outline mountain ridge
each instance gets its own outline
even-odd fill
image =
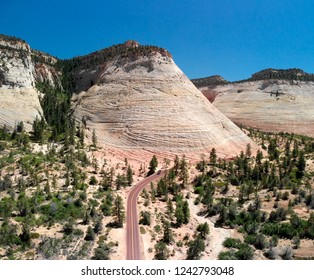
[[[90,133],[95,130],[100,144],[124,152],[126,158],[129,153],[140,155],[144,151],[150,154],[185,154],[199,158],[200,153],[209,153],[214,147],[222,157],[234,157],[246,148],[249,143],[255,152],[259,147],[234,124],[209,103],[174,62],[170,53],[163,48],[152,46],[141,46],[138,42],[130,40],[122,44],[116,45],[82,56],[66,60],[61,60],[39,51],[32,51],[28,45],[15,39],[8,39],[21,45],[22,50],[17,53],[9,49],[2,48],[2,57],[7,60],[10,69],[5,72],[5,84],[11,76],[12,83],[1,87],[8,88],[11,92],[0,92],[3,98],[12,98],[12,105],[16,102],[15,97],[18,87],[26,97],[24,101],[30,108],[24,112],[28,130],[36,117],[45,117],[48,123],[53,126],[53,135],[64,133],[74,125],[85,128],[87,136],[91,137]],[[27,102],[26,87],[32,92],[33,98],[31,102]],[[10,123],[13,128],[19,117],[14,118],[10,115]],[[34,103],[38,107],[35,112],[29,113]],[[73,125],[69,120],[72,116],[76,119]],[[24,80],[19,81],[24,74],[28,76]],[[3,113],[7,105],[3,105]],[[10,109],[14,113],[14,106]],[[23,61],[26,54],[27,60]],[[4,117],[9,115],[4,113]]]
[[[272,68],[267,68],[252,74],[250,78],[234,81],[229,81],[225,80],[222,76],[218,75],[214,75],[202,78],[196,78],[191,80],[197,87],[214,86],[226,84],[234,84],[248,82],[252,81],[269,80],[273,80],[271,79],[277,80],[300,81],[310,81],[314,82],[314,74],[308,73],[301,69],[297,68],[280,69]]]
[[[299,134],[314,137],[314,112],[311,105],[314,101],[314,75],[307,73],[300,69],[295,68],[283,70],[270,68],[258,72],[252,75],[250,79],[234,82],[216,84],[206,83],[201,84],[198,88],[210,102],[212,102],[215,106],[235,123],[267,131],[278,132],[285,132]]]

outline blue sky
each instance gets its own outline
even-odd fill
[[[248,1],[240,0],[166,0],[135,0],[131,1],[115,0],[108,1],[104,0],[89,1],[1,0],[0,33],[11,35],[24,39],[34,48],[47,52],[60,58],[68,58],[87,53],[132,39],[146,45],[155,45],[168,49],[172,54],[177,65],[191,78],[208,76],[218,74],[231,81],[248,78],[255,72],[268,68],[300,68],[310,73],[314,73],[314,0],[265,0],[261,1],[253,0]]]

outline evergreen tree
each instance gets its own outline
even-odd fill
[[[97,148],[97,138],[95,129],[93,129],[92,140],[92,144],[94,148]]]
[[[92,227],[90,225],[87,230],[86,235],[84,239],[87,241],[91,241],[95,240],[95,233]]]
[[[199,224],[197,228],[198,229],[196,229],[199,234],[199,236],[203,239],[207,238],[206,237],[209,233],[210,232],[209,227],[207,222],[203,223],[205,224]]]
[[[139,224],[148,225],[148,227],[151,223],[151,218],[150,213],[146,211],[142,211],[140,214],[141,218],[139,222]]]
[[[252,149],[250,144],[249,142],[246,146],[246,150],[245,154],[247,158],[250,158],[252,153]]]
[[[17,125],[16,130],[19,134],[20,133],[24,132],[24,128],[25,130],[23,121],[20,121]]]
[[[163,222],[163,236],[162,241],[167,244],[170,244],[173,240],[173,232],[171,228],[170,222],[164,219]]]
[[[297,164],[298,171],[297,169],[297,174],[296,174],[299,179],[304,175],[305,167],[306,167],[306,163],[304,155],[304,153],[302,152],[299,153],[299,158]]]
[[[167,207],[166,205],[167,210],[167,214],[170,220],[174,219],[173,218],[173,215],[174,211],[173,204],[170,198],[169,200],[168,198],[167,203]]]
[[[189,205],[187,201],[184,201],[182,206],[182,210],[184,215],[184,219],[183,223],[186,224],[189,222],[190,218],[190,212]]]
[[[33,127],[32,125],[33,131],[33,136],[35,141],[40,141],[38,142],[43,143],[44,137],[44,133],[45,123],[43,119],[40,120],[37,115],[35,119],[33,122]]]
[[[176,204],[175,216],[176,220],[178,226],[181,226],[185,221],[185,216],[183,211],[182,202],[183,201],[178,201]]]
[[[196,239],[192,241],[189,242],[187,254],[187,260],[197,260],[201,258],[202,253],[205,249],[205,244],[202,238],[198,237],[196,237]]]
[[[154,259],[159,260],[167,260],[169,257],[169,251],[165,243],[161,241],[159,241],[155,246],[155,252]]]
[[[148,176],[153,174],[154,172],[155,174],[155,171],[158,165],[157,157],[154,154],[149,164],[149,170],[147,176],[148,174]]]
[[[116,221],[115,223],[117,227],[122,227],[125,219],[125,214],[122,197],[118,195],[117,195],[116,199],[115,199],[113,207],[112,212],[116,219]]]
[[[176,177],[178,174],[179,169],[180,167],[180,163],[179,158],[176,154],[174,161],[174,169],[173,167],[174,171]]]
[[[19,237],[22,242],[27,245],[31,244],[30,243],[31,238],[30,235],[30,228],[28,224],[24,222],[22,225],[22,232]]]
[[[73,220],[69,220],[69,221],[65,223],[63,227],[63,231],[65,235],[71,235],[69,234],[73,233],[74,229],[74,225]]]
[[[127,181],[129,186],[131,186],[133,182],[133,171],[130,166],[131,165],[128,165],[127,172]]]
[[[216,174],[216,170],[217,158],[216,149],[214,148],[213,147],[210,153],[210,164],[212,167],[212,171],[214,175]]]
[[[109,254],[110,256],[111,249],[109,245],[103,242],[102,241],[96,249],[95,248],[94,254],[92,258],[92,260],[110,260]]]
[[[188,182],[188,165],[184,155],[183,155],[182,159],[180,163],[180,168],[181,172],[180,173],[180,177],[182,181],[182,187],[185,188],[187,186]]]

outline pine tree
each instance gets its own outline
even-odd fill
[[[180,177],[182,181],[182,186],[183,188],[187,187],[188,181],[188,165],[184,155],[183,155],[182,159],[180,163],[180,168],[181,172],[180,173]]]
[[[158,165],[157,157],[154,154],[149,164],[149,170],[147,176],[148,174],[148,176],[153,174],[154,172],[155,174],[155,171]]]
[[[127,172],[127,181],[129,186],[131,186],[133,182],[133,171],[130,166],[131,165],[128,165]]]
[[[173,167],[175,175],[176,177],[178,174],[179,169],[180,167],[180,163],[179,158],[176,154],[174,162],[174,169]]]
[[[116,219],[116,223],[115,221],[117,227],[122,227],[125,219],[125,214],[122,197],[118,195],[115,200],[114,203],[113,207],[112,212]]]
[[[304,153],[302,152],[299,153],[299,158],[297,164],[298,171],[297,169],[297,174],[296,174],[299,179],[304,175],[305,167],[306,167],[306,163],[304,155]]]
[[[184,215],[184,219],[183,223],[186,224],[189,222],[190,218],[190,212],[189,205],[187,201],[184,201],[182,206],[182,210]]]
[[[86,235],[84,239],[87,241],[91,241],[95,240],[95,233],[92,227],[90,225],[87,230]]]
[[[184,223],[185,219],[185,214],[184,216],[182,201],[178,201],[176,204],[175,216],[176,220],[178,226],[180,226]]]
[[[200,259],[201,256],[203,251],[205,250],[205,244],[202,238],[198,237],[196,237],[196,239],[192,241],[189,242],[187,254],[187,260],[196,260]]]
[[[44,133],[44,131],[45,123],[43,119],[40,120],[37,115],[35,119],[33,122],[33,132],[34,140],[36,141],[40,141],[38,142],[43,143]]]
[[[155,246],[155,254],[154,259],[159,260],[167,260],[169,257],[169,251],[165,243],[161,241],[159,241]]]
[[[210,164],[212,167],[212,171],[214,175],[216,172],[217,156],[215,147],[214,149],[213,147],[210,153]]]
[[[148,225],[148,227],[151,223],[151,218],[150,213],[146,211],[142,211],[140,214],[141,218],[139,222],[139,224]]]
[[[110,260],[110,258],[109,256],[111,251],[111,247],[107,244],[103,242],[102,241],[96,249],[95,248],[94,254],[92,258],[92,260]]]
[[[199,236],[203,239],[207,238],[206,237],[209,233],[210,232],[209,227],[207,222],[203,223],[205,224],[199,224],[197,228],[197,232],[199,232]]]
[[[97,138],[95,129],[93,129],[92,140],[92,144],[94,148],[97,148]]]
[[[174,210],[172,201],[170,200],[172,199],[168,199],[167,204],[167,214],[170,220],[174,219],[173,218],[173,214]]]
[[[80,135],[79,139],[80,141],[80,145],[82,149],[84,148],[85,140],[85,133],[83,125],[80,130]]]
[[[252,153],[252,149],[250,144],[249,142],[246,146],[246,150],[245,154],[247,158],[250,158]]]
[[[171,228],[170,222],[164,219],[163,222],[163,236],[162,241],[167,244],[170,244],[173,240],[173,232]]]

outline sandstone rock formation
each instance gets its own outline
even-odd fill
[[[0,124],[2,125],[6,124],[9,129],[14,128],[18,122],[23,121],[25,125],[25,128],[29,130],[31,128],[31,124],[37,115],[41,115],[42,111],[38,97],[38,93],[35,89],[35,80],[33,75],[34,67],[31,57],[31,49],[26,43],[18,40],[10,40],[6,37],[0,37]]]
[[[63,61],[44,53],[31,49],[24,41],[11,37],[0,35],[0,125],[6,124],[12,130],[18,122],[23,121],[27,130],[31,130],[31,125],[36,116],[44,117],[40,102],[42,94],[36,88],[37,83],[43,83],[49,87],[61,89],[61,75],[66,84],[66,91],[76,93],[73,98],[73,109],[75,118],[87,127],[91,133],[95,129],[100,144],[133,157],[140,156],[144,153],[181,154],[199,157],[201,153],[208,152],[215,147],[220,157],[231,157],[237,155],[250,143],[254,151],[258,148],[241,130],[216,109],[197,89],[175,64],[169,52],[164,49],[152,46],[142,46],[134,41],[129,41],[124,44],[117,45],[83,56]]]
[[[138,46],[126,47],[128,53],[135,53],[134,56],[118,54],[109,61],[95,66],[91,69],[80,69],[76,74],[84,74],[85,79],[76,79],[81,81],[80,88],[86,90],[81,92],[73,97],[74,111],[77,120],[83,121],[90,130],[95,129],[99,141],[104,145],[126,151],[135,150],[143,150],[155,153],[161,152],[170,153],[198,154],[216,148],[220,156],[227,157],[237,155],[249,143],[255,148],[256,146],[241,130],[210,104],[176,65],[168,52],[164,50],[148,49],[144,54],[137,50]],[[86,89],[89,84],[94,85]],[[86,80],[87,76],[92,82]]]
[[[43,61],[43,63],[37,63],[38,59],[45,60],[45,56],[40,52],[32,50],[27,43],[22,40],[13,37],[1,35],[0,38],[0,125],[6,125],[10,130],[14,129],[18,122],[23,121],[26,130],[31,130],[32,124],[36,116],[41,117],[43,116],[42,110],[39,99],[41,93],[36,90],[35,85],[37,81],[45,81],[54,84],[57,79],[57,74],[55,70]],[[52,59],[46,56],[46,60]]]
[[[283,132],[287,132],[314,137],[314,111],[313,107],[314,99],[314,87],[313,76],[297,69],[287,70],[278,70],[268,69],[255,74],[248,80],[239,82],[231,83],[201,85],[199,88],[208,99],[223,113],[235,123],[257,128],[266,131]]]

